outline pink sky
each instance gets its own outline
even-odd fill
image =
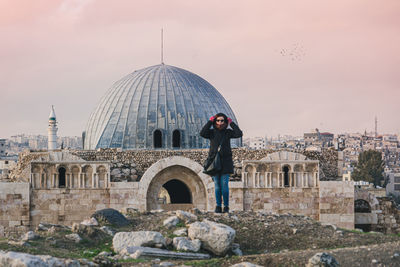
[[[47,121],[51,104],[55,105],[61,136],[81,135],[90,114],[97,105],[101,97],[115,81],[135,70],[160,63],[160,29],[164,27],[164,63],[192,71],[210,82],[229,102],[246,136],[275,136],[279,134],[301,135],[314,128],[335,133],[373,131],[374,117],[378,117],[378,129],[380,133],[400,133],[400,0],[345,0],[327,1],[313,0],[291,1],[197,1],[70,0],[0,0],[0,126],[0,139],[19,133],[47,134]]]

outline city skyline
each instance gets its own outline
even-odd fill
[[[50,107],[54,104],[59,124],[59,136],[81,136],[91,113],[114,82],[135,70],[160,63],[160,29],[164,27],[164,60],[166,64],[184,68],[197,74],[212,84],[224,96],[233,110],[246,137],[287,135],[300,135],[315,128],[332,133],[374,131],[374,120],[377,115],[379,133],[400,134],[400,123],[398,103],[400,96],[399,84],[400,55],[396,50],[400,43],[399,17],[400,3],[386,0],[384,4],[372,1],[337,1],[330,3],[315,1],[290,2],[254,1],[244,3],[239,1],[204,1],[200,4],[181,1],[147,1],[143,3],[124,1],[109,2],[92,0],[56,1],[47,0],[33,4],[29,1],[5,1],[0,4],[0,30],[2,34],[0,72],[0,92],[2,96],[0,139],[21,133],[46,135]]]

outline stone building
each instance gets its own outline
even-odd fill
[[[21,159],[17,169],[13,171],[20,179],[5,183],[0,183],[0,233],[11,233],[35,226],[42,222],[70,225],[81,221],[97,210],[107,208],[121,210],[132,208],[144,211],[160,209],[169,210],[197,208],[203,210],[213,210],[215,205],[214,192],[214,184],[211,177],[202,173],[201,156],[206,154],[206,150],[182,151],[174,151],[175,155],[166,156],[159,151],[147,151],[115,152],[106,151],[83,151],[71,152],[63,151],[26,153]],[[334,223],[341,227],[354,228],[354,187],[352,182],[320,181],[320,161],[310,159],[299,153],[284,151],[263,154],[258,151],[249,151],[242,149],[235,157],[243,159],[239,162],[235,160],[236,171],[240,176],[231,180],[230,206],[231,210],[250,210],[270,212],[278,214],[289,213],[309,216],[326,223]],[[116,181],[112,174],[137,175],[135,180]],[[146,155],[138,157],[128,165],[119,160],[117,155],[131,156]],[[141,166],[147,166],[142,174],[137,169]],[[147,165],[143,163],[149,158],[153,161]],[[262,158],[254,159],[254,154]],[[97,156],[102,159],[91,160]]]
[[[234,121],[237,122],[235,115],[227,102],[219,92],[207,81],[195,74],[186,70],[172,66],[161,64],[133,72],[115,83],[101,100],[99,104],[89,118],[86,129],[83,135],[84,149],[110,148],[133,149],[168,149],[199,148],[208,147],[208,140],[201,138],[199,134],[201,128],[208,120],[212,116],[219,112],[223,112]],[[241,146],[241,139],[231,141],[235,147]]]

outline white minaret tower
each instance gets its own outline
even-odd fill
[[[57,131],[58,129],[56,123],[57,125],[56,117],[54,109],[54,106],[52,106],[49,118],[48,137],[48,149],[49,151],[54,150],[57,148]]]

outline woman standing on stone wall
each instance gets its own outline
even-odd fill
[[[210,118],[210,119],[203,127],[199,135],[210,140],[210,147],[207,161],[213,160],[218,151],[218,148],[221,144],[220,153],[222,166],[222,170],[219,173],[212,177],[215,184],[215,192],[216,204],[215,213],[222,213],[222,199],[223,197],[224,207],[223,212],[228,213],[229,211],[229,189],[228,185],[229,181],[229,176],[234,173],[232,155],[230,140],[232,138],[237,138],[242,137],[243,134],[239,127],[229,118],[224,113],[219,113]],[[232,129],[226,129],[230,125]]]

